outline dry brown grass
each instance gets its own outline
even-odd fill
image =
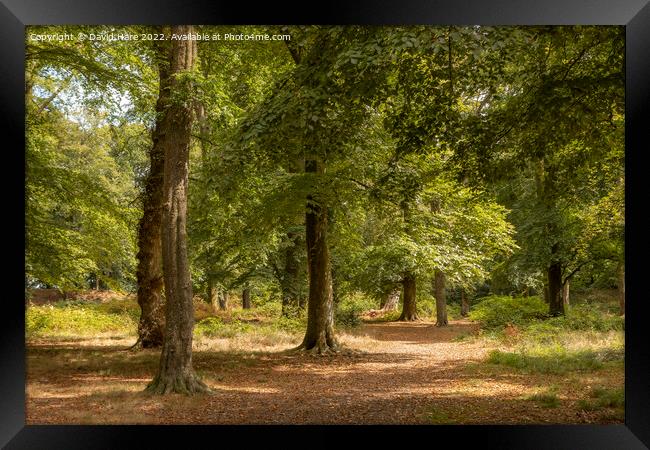
[[[437,328],[431,322],[366,324],[354,331],[339,332],[339,339],[343,346],[354,351],[334,356],[320,357],[284,352],[300,342],[302,335],[282,332],[223,339],[200,338],[195,344],[194,367],[212,389],[214,394],[189,397],[174,395],[161,397],[145,395],[142,391],[155,372],[160,354],[157,350],[124,351],[135,341],[100,338],[81,341],[28,343],[27,423],[94,423],[101,424],[179,423],[257,424],[261,423],[308,424],[349,423],[372,424],[475,423],[621,423],[621,418],[607,409],[584,411],[579,406],[580,400],[588,397],[593,387],[619,387],[623,385],[623,368],[609,366],[592,372],[563,375],[522,374],[507,367],[489,366],[482,363],[488,351],[495,348],[495,342],[483,339],[456,340],[459,336],[473,333],[476,325],[468,321],[452,321],[448,328]],[[559,404],[558,408],[545,408],[527,398],[544,392],[552,385]],[[592,341],[576,336],[572,346],[610,345],[614,336]]]

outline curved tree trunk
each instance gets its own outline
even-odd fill
[[[168,102],[169,92],[168,47],[164,41],[158,41],[157,51],[159,72],[159,94],[156,106],[156,123],[152,135],[153,144],[149,152],[150,170],[146,180],[143,205],[143,215],[140,221],[138,231],[138,251],[137,258],[138,264],[136,274],[138,288],[137,299],[141,311],[138,329],[138,339],[143,348],[161,347],[163,341],[164,319],[164,304],[162,296],[163,283],[161,237],[164,155],[163,141],[165,108]]]
[[[166,297],[166,322],[163,345],[158,373],[146,389],[150,392],[164,394],[175,392],[189,394],[208,390],[207,386],[196,375],[192,366],[192,334],[194,322],[194,315],[192,299],[192,285],[188,263],[186,225],[190,136],[192,117],[190,106],[186,103],[174,102],[169,105],[165,119],[164,135],[165,161],[163,192],[162,239],[163,268]],[[170,72],[174,74],[191,69],[195,62],[197,48],[195,40],[173,40],[172,45]],[[171,80],[171,89],[182,94],[190,87],[175,78]],[[172,26],[172,33],[183,35],[193,32],[193,26]]]
[[[439,270],[435,270],[435,287],[436,309],[436,313],[437,319],[436,326],[440,327],[448,325],[447,313],[446,308],[446,293],[445,289],[446,279],[445,274]]]
[[[398,321],[413,321],[418,320],[416,300],[416,280],[413,274],[409,273],[405,273],[402,281],[403,289],[403,309]]]
[[[333,298],[331,265],[329,249],[327,243],[327,211],[324,205],[315,203],[311,195],[307,197],[306,230],[306,236],[309,284],[309,294],[307,308],[307,329],[302,344],[297,348],[316,352],[320,354],[336,349],[337,343],[334,335],[333,322]],[[308,160],[305,164],[305,171],[313,173],[320,171],[316,160]]]

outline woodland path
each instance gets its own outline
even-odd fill
[[[188,397],[177,395],[154,397],[141,393],[156,369],[159,351],[124,351],[128,344],[116,340],[113,345],[90,343],[33,343],[28,346],[28,379],[27,424],[79,423],[224,424],[422,424],[445,423],[565,423],[606,422],[586,415],[574,407],[583,390],[562,376],[520,374],[506,368],[486,366],[480,363],[490,349],[482,341],[458,338],[476,331],[476,324],[461,319],[439,329],[429,322],[365,324],[352,334],[341,334],[341,342],[356,351],[333,356],[315,356],[274,352],[248,352],[194,351],[194,367],[214,391],[213,395]],[[524,398],[551,384],[558,384],[562,407],[547,410]]]

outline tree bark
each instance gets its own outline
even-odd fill
[[[398,306],[400,294],[400,288],[396,288],[391,291],[387,292],[382,303],[380,306],[383,311],[394,311],[398,309]]]
[[[543,299],[546,304],[550,304],[549,290],[548,287],[548,278],[547,276],[547,281],[544,283],[543,288]]]
[[[549,310],[550,315],[555,316],[564,315],[565,313],[564,304],[562,298],[562,287],[561,266],[559,262],[555,262],[550,264],[547,271],[548,281],[548,288]]]
[[[298,275],[299,271],[298,262],[296,255],[300,241],[300,234],[291,231],[287,233],[289,244],[285,250],[284,267],[284,271],[281,282],[282,296],[282,315],[288,317],[296,314],[301,306],[300,303],[298,290]]]
[[[446,279],[445,274],[439,270],[435,270],[435,287],[436,309],[436,313],[437,319],[436,326],[440,327],[448,325],[447,313],[446,308],[446,290],[445,292]]]
[[[310,194],[307,198],[306,227],[306,235],[309,287],[309,294],[307,306],[307,329],[302,344],[297,348],[322,354],[336,349],[338,345],[335,338],[333,324],[333,297],[331,263],[329,250],[327,242],[327,208],[323,205],[316,202]],[[317,173],[323,171],[316,160],[308,160],[305,164],[305,173]]]
[[[416,300],[416,280],[414,275],[410,273],[405,273],[402,280],[403,290],[403,309],[398,321],[413,321],[418,320]]]
[[[251,307],[250,288],[244,288],[242,294],[242,305],[243,309],[250,309]]]
[[[141,311],[138,329],[138,339],[143,348],[161,347],[163,341],[164,321],[164,301],[162,296],[163,284],[161,236],[164,159],[164,119],[169,101],[169,48],[164,41],[156,41],[159,73],[159,92],[156,107],[156,123],[152,135],[152,146],[149,152],[150,168],[145,184],[143,208],[143,215],[140,221],[138,231],[138,251],[137,258],[138,264],[136,274],[138,288],[137,299]]]
[[[625,315],[625,266],[623,262],[620,262],[618,266],[618,290],[620,313],[621,315]]]
[[[192,285],[188,262],[186,226],[190,137],[192,121],[192,112],[188,102],[175,101],[169,105],[164,121],[164,143],[165,155],[163,193],[162,238],[163,270],[166,295],[166,321],[162,351],[158,373],[147,387],[148,392],[161,394],[174,393],[189,394],[208,391],[207,387],[198,377],[192,368],[192,334],[194,322],[194,315],[192,299]],[[170,58],[170,73],[175,74],[192,69],[196,58],[197,46],[195,40],[173,40]],[[177,78],[171,78],[171,89],[187,99],[187,91],[190,87],[187,83]],[[172,33],[179,35],[186,35],[193,32],[193,26],[172,26]]]
[[[219,309],[223,311],[227,310],[229,297],[229,292],[224,289],[219,291],[218,300]]]
[[[568,309],[570,300],[569,298],[570,292],[570,279],[566,279],[562,287],[562,299],[565,310],[565,311]]]
[[[207,298],[212,308],[215,314],[219,309],[218,298],[218,291],[214,285],[214,283],[211,278],[208,278],[207,287]]]
[[[469,314],[469,302],[468,302],[465,289],[461,289],[461,311],[460,313],[462,317],[467,317]]]

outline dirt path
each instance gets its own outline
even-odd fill
[[[366,324],[353,334],[341,335],[342,343],[358,351],[347,355],[327,356],[289,355],[278,352],[255,353],[247,352],[195,351],[194,366],[214,392],[211,396],[189,397],[180,396],[152,397],[141,393],[155,371],[159,355],[157,351],[126,352],[124,345],[29,345],[28,350],[28,384],[27,423],[195,423],[218,424],[405,424],[460,423],[613,423],[612,419],[587,415],[574,405],[591,383],[622,382],[615,373],[581,374],[587,385],[578,386],[565,376],[519,374],[499,367],[486,369],[480,362],[490,349],[480,342],[459,339],[460,335],[471,334],[477,327],[468,321],[456,321],[441,329],[428,322]],[[561,407],[550,410],[542,408],[524,398],[550,384],[558,385]]]

